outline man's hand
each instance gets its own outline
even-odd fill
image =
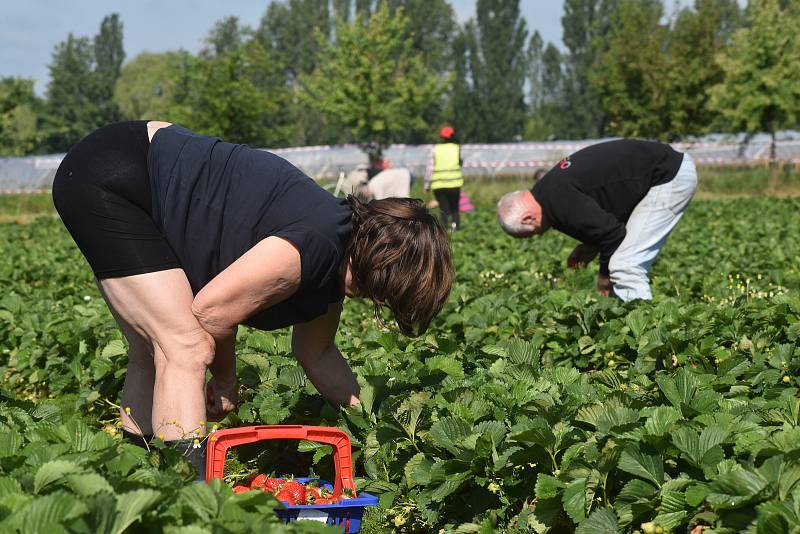
[[[612,289],[612,284],[608,275],[598,274],[597,283],[597,290],[601,295],[609,297]]]
[[[231,378],[220,379],[214,375],[206,385],[206,406],[207,418],[211,421],[219,421],[235,408],[238,402],[238,394],[237,381],[235,375]]]
[[[573,269],[578,268],[586,265],[592,261],[598,254],[598,249],[592,245],[584,244],[578,244],[567,259],[567,267]]]

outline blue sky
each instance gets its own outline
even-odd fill
[[[48,78],[48,68],[54,47],[66,38],[69,32],[79,36],[92,36],[96,34],[103,16],[115,12],[119,13],[124,26],[124,44],[127,60],[144,51],[156,52],[181,48],[195,52],[201,47],[203,38],[216,21],[228,15],[238,16],[243,23],[256,27],[270,0],[9,0],[1,0],[0,5],[0,76],[22,76],[36,79],[36,93],[43,94]],[[560,22],[563,0],[520,0],[521,8],[530,28],[537,29],[545,39],[560,42],[561,29]],[[451,0],[460,22],[474,16],[475,0]]]

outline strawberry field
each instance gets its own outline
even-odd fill
[[[654,302],[624,304],[594,294],[594,269],[567,272],[564,262],[575,242],[557,234],[518,242],[501,234],[489,204],[464,217],[464,230],[453,237],[458,276],[450,301],[425,336],[411,340],[376,324],[366,303],[347,304],[338,342],[361,382],[361,408],[337,412],[323,402],[292,357],[288,333],[239,329],[238,354],[241,404],[220,426],[289,423],[338,426],[352,436],[358,490],[380,496],[381,506],[368,512],[363,532],[741,533],[800,533],[800,235],[797,230],[800,200],[743,199],[694,202],[662,253],[653,270]],[[176,453],[153,443],[151,452],[123,443],[117,433],[117,404],[126,362],[125,344],[92,281],[90,270],[57,219],[43,218],[26,225],[0,224],[0,532],[212,532],[331,531],[314,521],[282,526],[273,511],[278,501],[265,492],[234,492],[231,487],[251,473],[331,477],[331,459],[327,446],[302,441],[261,450],[244,448],[228,460],[225,482],[195,486],[190,466]]]

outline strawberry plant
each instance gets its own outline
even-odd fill
[[[375,324],[367,303],[347,302],[337,341],[359,378],[362,406],[337,412],[324,402],[291,355],[290,333],[241,329],[237,346],[241,403],[222,425],[295,423],[339,426],[352,437],[358,489],[381,496],[381,508],[367,515],[366,532],[632,532],[799,533],[800,517],[800,239],[795,228],[799,200],[743,199],[693,203],[651,272],[655,301],[625,304],[597,296],[592,289],[595,268],[568,270],[564,261],[576,243],[559,234],[521,241],[503,236],[488,205],[465,217],[464,230],[452,235],[458,277],[449,302],[425,336],[411,340]],[[309,521],[281,526],[271,509],[280,505],[269,493],[230,488],[253,472],[332,478],[329,447],[301,441],[288,450],[240,450],[229,459],[225,484],[192,486],[190,468],[181,458],[157,449],[150,452],[122,443],[116,433],[116,411],[125,365],[125,343],[94,286],[89,269],[57,220],[39,220],[27,225],[4,225],[0,234],[0,371],[0,531],[22,531],[28,524],[56,531],[238,531],[324,528]],[[287,458],[276,471],[275,451]],[[268,486],[267,476],[247,483]]]

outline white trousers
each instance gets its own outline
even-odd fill
[[[697,175],[695,165],[689,154],[684,154],[683,161],[676,176],[668,183],[651,188],[645,197],[635,207],[626,225],[626,236],[609,261],[610,278],[613,285],[613,291],[623,302],[637,299],[650,300],[652,296],[648,275],[652,265],[671,232],[681,218],[695,192],[697,184]]]

